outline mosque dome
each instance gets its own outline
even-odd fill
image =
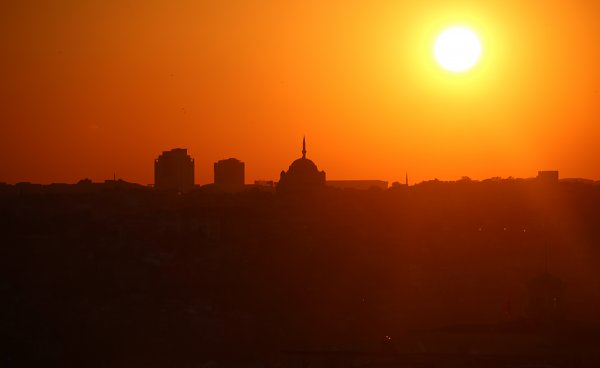
[[[306,143],[304,138],[303,143],[302,157],[292,162],[287,172],[283,171],[281,172],[280,179],[278,186],[278,190],[282,191],[291,190],[300,190],[323,186],[325,185],[326,179],[326,173],[323,171],[319,171],[316,164],[311,160],[306,158]]]
[[[319,172],[318,171],[316,164],[311,160],[303,157],[303,158],[296,159],[289,167],[288,173],[290,171],[308,171],[306,172],[315,171]]]

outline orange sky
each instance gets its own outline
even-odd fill
[[[366,179],[403,180],[406,170],[412,182],[435,178],[453,180],[465,175],[479,179],[495,176],[532,177],[538,169],[560,169],[561,176],[600,179],[600,86],[600,1],[478,1],[322,1],[170,1],[134,0],[6,1],[0,3],[0,39],[2,46],[0,77],[0,181],[71,182],[87,177],[97,182],[113,176],[144,184],[153,182],[153,160],[162,150],[186,146],[196,161],[196,183],[212,183],[212,163],[232,156],[246,162],[246,180],[278,178],[279,172],[300,156],[302,134],[307,135],[308,155],[332,179]],[[431,50],[436,33],[453,23],[471,26],[482,38],[484,56],[476,68],[458,76],[444,71],[435,64]]]

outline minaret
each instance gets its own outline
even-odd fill
[[[405,183],[408,188],[409,183],[408,185],[408,175],[406,171]]]
[[[303,136],[303,141],[302,158],[305,159],[306,157],[306,149],[305,136]]]

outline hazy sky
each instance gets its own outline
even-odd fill
[[[464,175],[479,179],[494,176],[531,177],[540,169],[560,169],[562,177],[600,178],[600,1],[397,1],[224,1],[131,1],[125,0],[47,1],[1,1],[0,6],[0,38],[2,49],[0,76],[0,181],[71,182],[87,177],[97,182],[116,175],[131,182],[152,183],[154,158],[163,150],[185,146],[196,161],[196,182],[212,183],[212,163],[232,156],[246,162],[246,180],[278,178],[279,172],[300,156],[302,135],[307,135],[308,155],[332,179],[368,179],[403,180],[406,171],[413,182],[428,179],[457,179]],[[475,69],[457,76],[438,68],[431,53],[434,39],[441,30],[456,23],[472,27],[483,41],[483,58]]]

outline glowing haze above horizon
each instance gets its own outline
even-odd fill
[[[411,182],[437,178],[450,181],[465,176],[477,179],[500,176],[531,177],[540,169],[559,169],[562,177],[600,178],[600,152],[596,142],[600,136],[600,1],[425,1],[154,1],[93,0],[87,1],[10,1],[0,4],[0,37],[2,41],[0,165],[0,182],[74,182],[86,177],[98,182],[113,176],[144,184],[153,182],[153,161],[161,151],[184,146],[196,160],[196,183],[212,183],[212,163],[231,156],[246,162],[246,181],[278,178],[279,172],[300,156],[302,136],[306,133],[308,156],[332,179],[362,179],[403,180],[407,171]],[[433,56],[433,43],[443,30],[454,25],[467,26],[481,40],[481,57],[472,69],[454,74],[440,67]]]

